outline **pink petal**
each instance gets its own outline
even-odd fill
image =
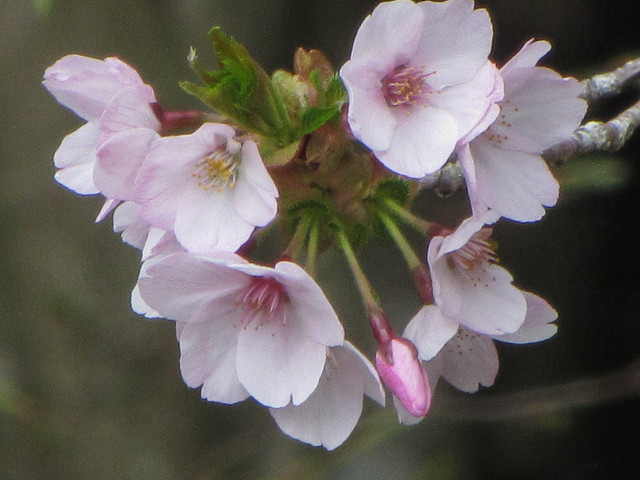
[[[181,373],[186,384],[194,389],[202,385],[201,396],[209,401],[229,404],[236,403],[245,399],[249,396],[247,392],[239,381],[235,366],[236,361],[238,328],[232,322],[222,321],[218,322],[185,323],[179,338],[181,355],[180,362]]]
[[[238,178],[233,193],[233,204],[235,212],[245,221],[252,225],[261,227],[267,225],[275,216],[277,212],[277,206],[278,191],[261,158],[256,145],[254,141],[245,141],[242,147],[242,159],[238,174]]]
[[[551,45],[546,41],[536,41],[529,39],[519,51],[501,68],[501,74],[506,75],[512,70],[518,68],[523,68],[534,67],[542,57],[550,51]]]
[[[408,65],[422,67],[428,72],[435,72],[429,79],[429,85],[438,89],[468,81],[485,63],[490,52],[493,33],[490,17],[485,9],[474,10],[473,0],[450,0],[443,2],[421,2],[417,4],[424,14],[424,28],[418,49]]]
[[[494,339],[506,342],[518,344],[532,343],[542,341],[547,339],[554,335],[557,331],[557,326],[550,323],[558,318],[557,313],[545,300],[538,296],[524,291],[525,298],[527,302],[527,313],[523,324],[515,333],[495,336]]]
[[[441,349],[456,333],[458,329],[458,322],[452,320],[442,315],[442,314],[436,305],[424,305],[411,320],[406,327],[402,337],[410,339],[415,345],[418,350],[419,356],[421,360],[429,360],[437,355]]]
[[[545,213],[544,206],[550,207],[556,204],[559,192],[559,186],[557,181],[553,176],[544,160],[538,155],[503,150],[496,148],[489,142],[479,139],[470,146],[476,169],[477,192],[481,200],[490,208],[504,217],[523,222],[539,220]]]
[[[140,278],[139,283],[141,295],[145,302],[160,313],[165,318],[182,321],[191,321],[201,308],[203,304],[212,305],[217,301],[223,302],[218,314],[222,315],[229,304],[232,304],[241,291],[246,287],[247,279],[245,275],[227,268],[225,264],[231,254],[226,254],[218,258],[210,256],[202,258],[186,253],[177,253],[162,259],[147,270],[148,277]],[[243,261],[240,257],[236,257],[239,264]]]
[[[59,169],[55,175],[56,181],[79,194],[83,195],[100,193],[94,184],[93,173],[96,160],[96,145],[99,135],[99,129],[96,123],[89,122],[65,137],[54,155],[54,164]]]
[[[330,355],[316,389],[304,403],[296,406],[291,404],[279,409],[270,409],[271,414],[280,428],[288,435],[311,445],[322,445],[328,450],[333,450],[344,442],[354,429],[361,414],[363,393],[366,384],[371,383],[377,386],[373,389],[380,404],[384,404],[384,392],[373,367],[356,349],[346,342],[343,347],[335,347],[330,350]]]
[[[476,334],[465,329],[461,329],[458,334],[445,345],[442,352],[442,375],[449,383],[460,390],[471,393],[478,391],[480,385],[487,387],[493,385],[499,366],[498,356],[493,341],[490,337]]]
[[[290,402],[297,406],[306,400],[316,388],[325,363],[326,347],[310,339],[297,319],[287,318],[286,325],[276,320],[257,317],[250,324],[239,332],[236,365],[240,381],[249,393],[259,402],[266,406],[278,408],[286,406]]]
[[[314,280],[300,267],[296,264],[291,262],[279,262],[275,267],[275,278],[282,284],[286,286],[290,301],[288,316],[296,319],[302,326],[309,337],[322,344],[329,346],[341,345],[344,340],[344,330],[335,311],[322,290]]]
[[[411,108],[410,115],[403,109],[393,111],[398,122],[391,145],[385,152],[375,152],[378,159],[388,168],[398,174],[414,178],[420,178],[441,168],[448,159],[452,152],[459,137],[455,120],[445,111],[425,106],[416,106]]]
[[[115,198],[123,200],[133,200],[135,196],[135,184],[138,172],[150,149],[153,142],[160,137],[155,131],[145,128],[136,128],[114,134],[97,149],[97,161],[94,172],[94,180],[97,187],[103,195],[109,198]]]
[[[394,68],[407,62],[413,55],[418,45],[420,37],[424,29],[423,14],[413,1],[399,0],[397,1],[380,3],[362,23],[355,38],[351,56],[352,60],[362,64],[366,64],[372,69],[382,73],[380,79]]]
[[[386,150],[391,143],[397,122],[385,100],[380,85],[381,77],[379,73],[364,65],[348,62],[342,68],[340,72],[349,96],[348,113],[348,122],[353,135],[374,151]]]

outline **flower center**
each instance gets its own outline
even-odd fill
[[[386,102],[390,107],[401,106],[412,106],[426,103],[429,94],[433,92],[425,80],[435,72],[425,73],[421,68],[411,67],[400,65],[394,69],[392,73],[386,76],[382,80],[382,89]]]
[[[283,285],[273,278],[269,277],[253,277],[250,284],[236,300],[236,304],[243,309],[247,313],[242,322],[245,328],[257,318],[258,324],[256,328],[272,320],[276,320],[284,326],[286,323],[286,310],[285,305],[289,302],[289,298]]]
[[[451,262],[450,267],[457,267],[469,271],[473,270],[486,262],[497,262],[498,258],[493,249],[489,240],[492,233],[492,228],[483,228],[472,236],[464,246],[448,255],[448,259]]]
[[[237,151],[230,151],[229,144],[225,147],[221,147],[217,149],[197,162],[195,166],[195,171],[192,175],[196,180],[199,187],[206,191],[215,189],[219,192],[226,188],[233,189],[237,178],[240,161]]]

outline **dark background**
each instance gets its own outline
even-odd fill
[[[306,446],[281,434],[265,409],[250,401],[231,407],[205,403],[181,382],[173,324],[142,319],[129,310],[129,294],[137,276],[139,252],[121,243],[108,221],[93,225],[101,200],[79,197],[53,182],[52,156],[62,138],[80,125],[80,120],[56,103],[40,85],[43,70],[68,52],[100,57],[117,55],[137,68],[166,108],[200,107],[177,87],[177,80],[194,79],[185,61],[189,46],[197,47],[204,62],[214,65],[206,34],[210,27],[218,24],[244,44],[265,69],[289,68],[296,46],[322,49],[338,67],[347,59],[358,24],[377,2],[338,0],[218,0],[113,0],[107,1],[57,0],[48,7],[44,1],[4,0],[0,6],[0,427],[0,479],[308,479],[640,479],[640,370],[638,362],[640,331],[639,181],[640,143],[638,135],[617,155],[576,159],[557,172],[566,185],[559,205],[536,225],[501,224],[496,228],[500,257],[521,286],[545,297],[559,310],[559,333],[547,343],[525,346],[500,345],[501,369],[494,387],[471,397],[440,385],[431,415],[416,427],[397,426],[393,408],[380,409],[367,400],[363,417],[352,437],[334,453]],[[565,74],[583,78],[612,68],[640,53],[640,39],[634,1],[574,0],[488,0],[477,3],[490,9],[495,25],[494,58],[500,64],[531,37],[550,39],[554,47],[544,62]],[[365,267],[399,331],[417,306],[400,257],[391,247],[375,241],[362,252]],[[350,277],[338,256],[330,252],[321,260],[320,279],[346,324],[347,332],[371,356],[372,346]],[[464,194],[444,200],[427,193],[418,199],[418,211],[461,212]],[[640,98],[638,87],[630,86],[624,94],[593,109],[592,116],[605,119]]]

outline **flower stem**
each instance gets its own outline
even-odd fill
[[[406,224],[424,235],[428,235],[430,230],[434,224],[423,219],[415,215],[391,199],[385,199],[383,204],[388,210],[388,211],[396,216]]]
[[[318,252],[318,245],[320,230],[318,220],[311,222],[309,230],[309,235],[307,249],[307,256],[305,266],[306,271],[312,276],[313,276],[315,269],[315,265],[317,260]]]
[[[391,217],[382,211],[378,211],[377,214],[379,218],[395,242],[406,261],[411,271],[414,271],[424,263],[419,259],[398,227]]]
[[[378,302],[376,293],[368,280],[361,267],[345,233],[339,226],[337,232],[338,241],[352,272],[369,317],[369,322],[377,341],[381,345],[387,345],[395,335],[381,307]]]
[[[282,255],[290,258],[295,261],[300,253],[300,252],[304,246],[312,219],[309,215],[305,215],[300,218],[298,224],[295,229],[294,235],[282,254]]]

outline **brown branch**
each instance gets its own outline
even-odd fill
[[[633,80],[640,75],[640,58],[628,61],[622,66],[611,72],[597,75],[583,81],[584,92],[581,97],[590,102],[605,97],[618,95],[624,86],[629,82]]]
[[[574,156],[587,154],[599,151],[615,152],[622,148],[640,124],[640,100],[616,117],[608,122],[600,122],[592,121],[587,123],[576,130],[571,138],[543,152],[543,157],[551,166],[559,166],[563,164],[570,158]]]

